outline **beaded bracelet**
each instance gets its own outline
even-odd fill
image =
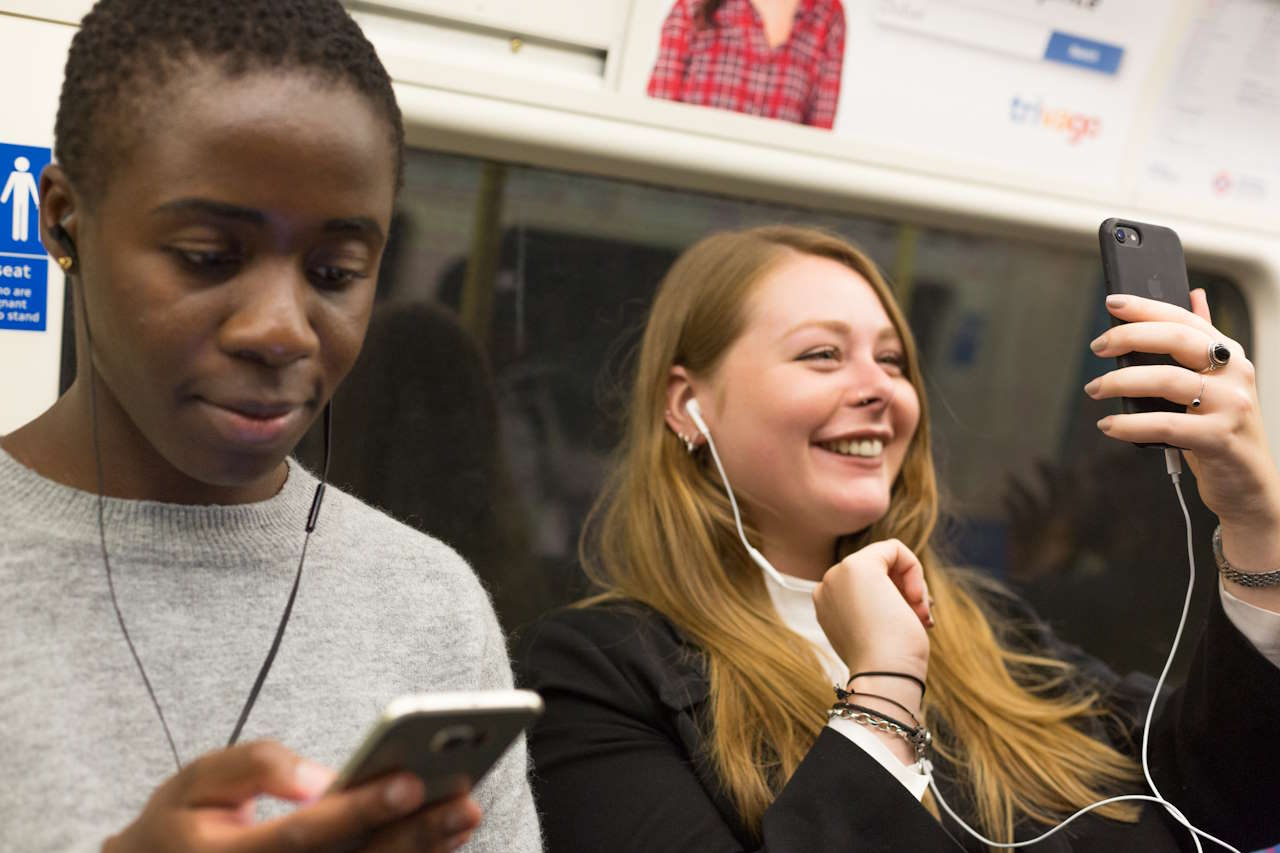
[[[932,742],[931,732],[923,725],[910,727],[873,709],[851,703],[842,702],[834,704],[828,713],[828,719],[842,718],[883,733],[894,735],[907,741],[914,749],[917,761],[923,761]]]

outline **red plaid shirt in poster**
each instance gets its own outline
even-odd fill
[[[699,13],[706,0],[676,0],[662,28],[659,54],[648,87],[649,96],[730,110],[829,129],[833,126],[839,92],[845,37],[844,13],[840,0],[800,0],[789,38],[773,49],[769,46],[762,20],[751,0],[725,0],[715,12],[711,27],[700,24]]]

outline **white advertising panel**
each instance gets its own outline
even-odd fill
[[[1074,192],[1114,194],[1117,188],[1137,185],[1132,140],[1152,106],[1144,102],[1160,52],[1177,28],[1176,4],[1163,0],[748,0],[641,0],[629,44],[628,66],[644,63],[646,73],[624,75],[624,92],[724,109],[823,128],[850,140],[850,157],[932,166],[953,173],[976,167],[983,175]]]
[[[994,169],[1037,174],[1052,179],[1113,189],[1124,177],[1124,159],[1145,77],[1171,21],[1165,0],[864,0],[849,4],[850,22],[845,75],[835,131],[933,157],[977,163]]]
[[[1151,195],[1173,195],[1195,203],[1223,203],[1241,206],[1280,223],[1280,3],[1275,0],[1206,0],[1187,32],[1163,94],[1162,105],[1146,147],[1142,189]]]

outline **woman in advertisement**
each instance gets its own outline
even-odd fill
[[[828,129],[833,126],[839,96],[845,40],[845,18],[840,0],[676,0],[662,27],[659,52],[648,86],[649,96],[724,109]]]
[[[713,235],[684,252],[661,284],[641,344],[618,463],[582,538],[583,565],[603,593],[528,628],[519,661],[525,683],[543,694],[548,711],[530,738],[548,847],[554,853],[598,851],[887,850],[987,850],[942,808],[944,802],[985,837],[1008,843],[1035,838],[1095,801],[1122,794],[1151,794],[1144,782],[1143,723],[1156,683],[1143,674],[1124,677],[1056,638],[1020,599],[983,576],[945,565],[934,532],[939,510],[924,386],[911,332],[882,275],[865,255],[826,232],[777,226]],[[1224,573],[1185,685],[1167,696],[1150,726],[1149,768],[1157,786],[1193,824],[1248,851],[1280,839],[1272,799],[1280,784],[1280,748],[1267,711],[1280,704],[1280,586],[1244,585],[1274,577]],[[1109,438],[1185,447],[1201,496],[1221,521],[1225,555],[1247,573],[1280,564],[1280,479],[1266,445],[1251,366],[1241,348],[1212,327],[1203,291],[1194,292],[1194,313],[1146,299],[1108,300],[1108,311],[1126,322],[1092,344],[1107,359],[1136,349],[1171,354],[1180,366],[1152,372],[1111,371],[1085,390],[1094,399],[1158,395],[1188,408],[1165,419],[1116,414],[1098,425]],[[1088,813],[1044,843],[1045,851],[1191,850],[1189,832],[1160,804],[1129,799]],[[1231,352],[1209,373],[1205,355],[1216,346]],[[1169,566],[1170,584],[1186,569]]]

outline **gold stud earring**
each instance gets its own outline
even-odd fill
[[[58,264],[64,272],[69,272],[74,263],[73,259],[68,256],[61,256],[56,259]]]

